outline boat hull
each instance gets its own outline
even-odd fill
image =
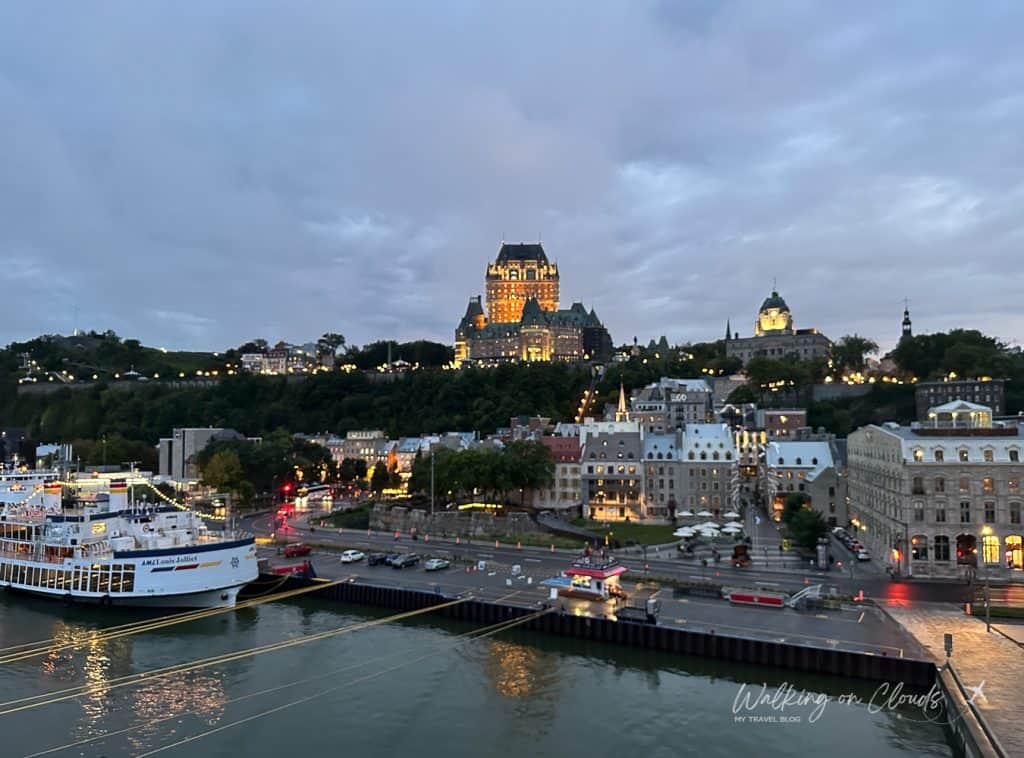
[[[90,596],[61,595],[49,592],[36,590],[31,588],[8,585],[7,590],[14,592],[68,603],[88,605],[148,608],[181,609],[194,609],[232,607],[236,605],[238,594],[246,585],[176,595],[158,596],[108,596],[104,597]]]

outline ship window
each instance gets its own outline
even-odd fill
[[[116,564],[111,567],[110,588],[110,592],[112,593],[121,591],[121,565]]]
[[[89,573],[88,591],[95,593],[100,591],[100,573],[98,565],[94,565]]]
[[[122,592],[131,592],[134,590],[135,564],[126,564],[122,584]]]

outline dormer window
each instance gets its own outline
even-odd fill
[[[964,448],[960,448],[958,452],[960,462],[968,462],[969,460],[968,450]]]
[[[944,451],[940,449],[936,449],[934,452],[934,460],[937,462],[944,462]]]
[[[913,460],[916,462],[922,462],[924,454],[922,449],[918,448],[913,450]]]
[[[983,450],[983,458],[985,462],[994,462],[994,451],[990,449]]]

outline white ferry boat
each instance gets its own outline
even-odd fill
[[[22,495],[18,501],[0,497],[0,586],[71,601],[91,602],[106,605],[151,606],[179,608],[233,606],[240,588],[258,577],[254,538],[251,534],[209,530],[199,514],[174,504],[128,504],[128,487],[124,479],[110,479],[109,492],[78,497],[73,508],[61,508],[62,482],[48,477],[29,491],[14,490]]]

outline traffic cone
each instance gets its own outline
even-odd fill
[[[370,537],[371,535],[371,531],[368,527],[367,532],[367,537]]]
[[[338,529],[338,535],[343,534],[343,529],[341,528]]]
[[[553,544],[551,544],[550,547],[550,552],[553,553],[555,552],[555,548]]]
[[[429,542],[429,534],[425,534],[427,535],[424,535],[424,540],[425,542]]]
[[[458,536],[457,535],[455,541],[458,546],[460,543],[460,537]]]
[[[804,585],[808,585],[809,584],[809,580],[805,577],[804,576],[803,583]]]
[[[499,540],[495,540],[495,544],[494,546],[496,549],[500,547],[500,545]]]
[[[517,541],[516,545],[516,549],[519,550],[521,549],[521,542]]]
[[[399,531],[396,530],[394,536],[397,540],[398,539],[400,535]]]
[[[864,599],[864,593],[862,589],[858,592],[857,600],[859,601],[863,601]]]
[[[719,571],[715,571],[715,577],[719,577],[720,576],[720,572]]]

